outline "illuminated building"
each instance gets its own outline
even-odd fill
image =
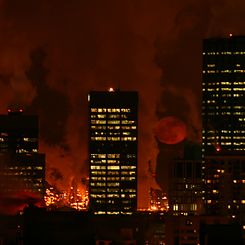
[[[203,94],[202,108],[203,126],[203,149],[206,155],[207,155],[215,151],[233,151],[240,152],[245,151],[245,37],[236,37],[231,35],[227,38],[214,38],[204,40],[203,51],[203,82],[202,86]]]
[[[38,117],[31,115],[23,115],[23,110],[13,111],[9,111],[8,115],[0,115],[0,158],[1,192],[11,193],[16,192],[32,192],[40,195],[41,198],[44,198],[45,190],[45,154],[38,154]]]
[[[226,216],[245,224],[245,155],[224,154],[220,153],[212,156],[207,156],[205,159],[206,166],[204,171],[205,177],[205,198],[206,210],[207,214],[214,215],[221,215]]]
[[[90,210],[96,214],[132,214],[137,208],[137,140],[138,128],[137,124],[138,114],[138,96],[137,92],[115,91],[111,89],[107,92],[98,92],[94,91],[89,94],[89,170],[90,174],[89,183],[89,192]]]
[[[197,215],[201,214],[203,210],[202,191],[201,164],[201,160],[195,160],[175,159],[170,180],[169,195],[169,210],[171,214],[176,215]]]
[[[214,215],[225,215],[242,223],[245,224],[245,212],[244,208],[245,202],[245,164],[244,160],[245,142],[245,37],[233,36],[231,35],[226,38],[214,38],[204,40],[203,47],[203,78],[202,91],[203,95],[202,106],[202,110],[203,132],[202,136],[203,156],[202,177],[204,184],[204,199],[207,213]]]

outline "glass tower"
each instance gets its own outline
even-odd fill
[[[203,94],[202,107],[203,129],[203,147],[206,155],[218,151],[228,152],[230,151],[241,152],[245,151],[245,37],[235,37],[231,36],[227,38],[217,38],[204,40],[203,49],[203,82],[202,86]]]
[[[89,185],[90,210],[96,214],[132,214],[137,208],[137,166],[138,114],[138,96],[137,92],[115,91],[111,89],[109,92],[90,92],[89,97],[89,165],[90,180]]]

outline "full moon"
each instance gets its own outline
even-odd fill
[[[155,135],[160,142],[167,144],[175,144],[179,143],[185,139],[187,134],[187,131],[185,123],[181,121],[181,120],[177,118],[172,116],[162,118],[160,121],[158,121],[154,129],[154,131]]]

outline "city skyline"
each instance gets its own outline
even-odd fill
[[[225,1],[216,3],[189,1],[155,1],[148,3],[144,1],[136,1],[131,3],[127,1],[110,1],[106,4],[100,2],[88,3],[77,1],[63,5],[59,2],[38,1],[35,5],[30,1],[20,4],[16,2],[0,1],[1,17],[1,49],[0,72],[1,100],[0,113],[5,113],[8,107],[14,104],[23,104],[27,113],[38,114],[41,124],[40,149],[47,154],[47,179],[61,189],[68,188],[73,179],[86,178],[88,166],[86,142],[87,122],[86,99],[90,89],[104,90],[110,87],[119,87],[123,90],[140,90],[140,108],[139,115],[141,123],[139,132],[140,146],[140,155],[139,180],[141,188],[139,195],[139,204],[146,208],[147,190],[151,185],[155,188],[167,189],[168,182],[166,174],[171,161],[163,158],[163,152],[172,152],[174,146],[164,146],[155,141],[153,129],[158,120],[169,115],[177,117],[187,125],[187,139],[199,143],[201,139],[201,71],[202,55],[200,51],[203,38],[217,36],[226,38],[230,34],[241,35],[244,29],[243,5],[241,1]],[[149,159],[156,170],[156,182],[153,182],[147,170]]]

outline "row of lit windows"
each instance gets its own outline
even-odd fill
[[[91,188],[91,193],[107,193],[105,192],[109,193],[107,192],[112,193],[118,193],[120,189],[118,188]]]
[[[114,126],[111,125],[107,126],[95,125],[91,125],[91,129],[96,130],[120,130],[120,129],[123,130],[136,130],[137,126],[122,126],[118,125]]]
[[[95,215],[104,215],[102,214],[115,215],[121,214],[126,215],[132,215],[132,212],[124,212],[121,211],[119,212],[120,211],[116,212],[117,211],[112,212],[106,211],[108,212],[102,211],[97,211],[99,212],[94,212]]]
[[[174,204],[173,207],[173,211],[197,211],[197,204]]]
[[[92,119],[91,122],[91,124],[117,124],[115,125],[122,124],[135,124],[135,121],[133,120],[96,120]]]
[[[120,154],[116,153],[115,154],[111,153],[105,154],[97,154],[94,153],[90,154],[91,158],[103,158],[101,159],[108,158],[113,158],[111,159],[116,158],[120,158]],[[126,158],[136,158],[136,154],[126,154]]]
[[[99,136],[104,135],[115,135],[113,136],[118,135],[120,136],[121,134],[124,135],[130,135],[133,133],[129,131],[122,131],[124,132],[118,131],[108,131],[110,132],[104,131],[94,131],[96,132],[91,132],[96,135],[101,135]]]
[[[23,166],[12,166],[7,169],[14,170],[43,170],[43,167],[41,166],[25,166],[27,167]]]
[[[124,112],[129,113],[131,111],[130,108],[91,108],[91,112],[100,112],[98,113],[105,112],[110,112],[108,113],[115,112],[119,112],[117,113]]]
[[[128,164],[132,165],[136,163],[134,162],[126,162],[122,160],[123,161],[115,160],[95,160],[91,159],[90,162],[91,164],[98,165],[106,165],[106,163],[109,164],[117,164],[121,163],[121,168],[123,169],[127,169],[136,168],[136,166],[124,166],[125,164],[129,165]]]
[[[114,193],[116,194],[90,194],[90,197],[93,198],[120,198],[120,194],[118,194]],[[129,198],[136,198],[136,194],[128,194],[127,197]],[[121,194],[121,197],[126,197],[124,194]]]
[[[91,159],[90,162],[90,163],[97,164],[106,164],[106,160],[101,159],[103,160],[98,159],[96,160]]]
[[[219,90],[224,91],[245,91],[245,88],[230,88],[224,87],[222,88],[207,88],[209,89],[203,91],[207,91],[210,92],[213,91],[221,91]]]
[[[96,165],[106,165],[106,163],[108,163],[107,161],[109,161],[109,163],[110,164],[116,164],[120,163],[118,161],[116,162],[110,162],[110,160],[106,160],[105,159],[99,160],[101,159],[95,160],[91,159],[90,162],[91,164]],[[121,169],[131,169],[136,168],[135,164],[137,163],[135,162],[126,162],[123,160],[120,161],[121,165]],[[129,166],[124,166],[126,165],[131,165]],[[133,165],[135,166],[132,166]]]
[[[216,97],[230,97],[231,99],[232,95],[234,97],[243,97],[243,96],[242,92],[241,94],[233,94],[233,95],[229,93],[230,94],[222,93],[211,93],[210,92],[209,97],[213,97],[211,98]],[[223,99],[223,103],[225,103],[228,101],[224,100]]]
[[[236,55],[245,55],[245,52],[243,51],[232,51],[234,52],[230,51],[222,51],[220,52],[203,52],[203,55],[212,55],[210,56],[215,55],[233,55],[231,54]]]
[[[136,141],[137,138],[135,137],[112,137],[110,136],[106,137],[102,136],[98,136],[96,137],[91,137],[91,140],[94,141]]]
[[[115,154],[109,153],[111,154],[92,154],[90,155],[92,159],[93,158],[120,158],[120,154]]]
[[[134,175],[137,173],[134,171],[120,171],[122,172],[116,171],[107,171],[108,176],[109,175]],[[91,174],[94,175],[105,175],[106,173],[105,171],[95,171],[91,171]],[[111,170],[119,170],[119,167],[120,166],[107,166],[109,167],[106,169]],[[98,169],[100,170],[104,170],[102,169],[106,170],[105,169],[105,167]],[[116,167],[117,167],[118,167],[117,169]]]
[[[202,83],[202,86],[205,87],[209,87],[214,86],[214,87],[222,85],[222,86],[226,85],[224,86],[228,86],[230,87],[235,85],[241,85],[239,86],[243,87],[245,83],[245,81],[243,82],[217,82],[209,81],[211,82],[206,81],[205,83]],[[236,87],[238,86],[234,86]]]
[[[99,176],[99,177],[92,176],[91,178],[91,183],[93,183],[92,181],[120,181],[120,179],[123,180],[125,180],[125,177],[120,177],[122,178],[118,177],[103,177]],[[129,177],[128,176],[129,180],[133,180],[136,178],[134,177]],[[109,182],[107,182],[108,185]],[[115,183],[117,182],[113,182]]]
[[[37,138],[30,138],[24,137],[23,140],[25,142],[37,142]],[[9,138],[7,137],[0,137],[0,142],[9,141]]]
[[[29,153],[31,151],[32,152],[36,152],[34,153],[38,152],[38,150],[34,148],[34,149],[27,150],[25,149],[18,149],[17,148],[16,153]]]
[[[119,180],[120,172],[116,171],[109,171],[108,170],[107,175],[105,171],[91,171],[91,174],[94,175],[104,175],[104,177],[105,178],[108,180],[106,181],[113,180]],[[132,181],[136,179],[136,177],[134,176],[122,176],[121,175],[120,180],[127,181]],[[109,176],[113,176],[110,180],[110,177],[105,177],[106,176]],[[128,173],[128,172],[124,174],[126,175],[130,174]],[[95,180],[94,178],[93,180]]]
[[[245,71],[245,70],[240,69],[238,70],[231,70],[227,69],[225,70],[203,70],[203,74],[208,73],[208,74],[213,73],[211,74],[216,73],[233,73],[231,72],[238,73],[244,73]]]
[[[105,114],[91,114],[90,117],[93,118],[103,119],[107,118],[112,119],[118,119],[122,118],[127,119],[128,117],[128,115],[124,114],[107,114],[109,115]]]

